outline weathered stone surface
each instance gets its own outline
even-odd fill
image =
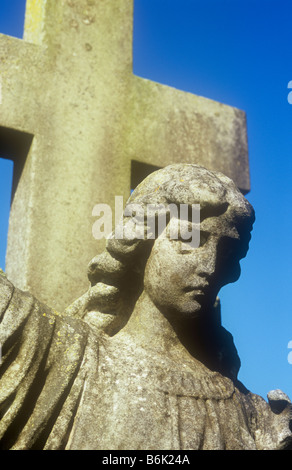
[[[27,0],[27,8],[24,41],[0,35],[0,67],[2,94],[0,118],[1,136],[5,141],[18,139],[22,143],[26,135],[32,141],[28,155],[20,157],[11,142],[11,157],[15,162],[17,186],[11,210],[7,258],[7,273],[16,286],[29,291],[48,304],[62,310],[87,288],[86,277],[80,266],[86,266],[95,253],[104,247],[104,240],[96,241],[92,235],[92,210],[95,204],[106,203],[113,207],[115,195],[123,196],[125,202],[130,194],[131,161],[135,160],[160,167],[177,162],[198,163],[227,174],[246,193],[249,189],[249,176],[245,113],[231,107],[134,76],[132,72],[132,38],[133,0],[108,0],[92,2],[87,0],[69,1]],[[10,137],[9,129],[13,129],[19,133]]]
[[[237,279],[240,273],[239,262],[246,253],[254,217],[253,209],[229,178],[196,165],[173,165],[149,176],[132,194],[128,204],[139,203],[142,209],[148,204],[201,204],[200,246],[194,248],[183,239],[169,237],[171,220],[155,239],[126,238],[117,240],[113,233],[104,252],[93,260],[89,268],[90,289],[61,315],[47,307],[32,296],[13,287],[4,274],[0,274],[0,341],[3,352],[0,383],[0,448],[5,449],[194,450],[198,449],[221,450],[291,449],[291,401],[279,389],[268,394],[269,403],[248,391],[237,379],[240,362],[232,337],[221,325],[217,294],[222,286]],[[121,223],[126,227],[137,216],[126,211]],[[179,219],[180,227],[194,222]]]

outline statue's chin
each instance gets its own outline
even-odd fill
[[[203,310],[204,310],[202,306],[199,302],[195,301],[190,306],[186,306],[182,309],[180,313],[182,318],[191,320],[199,319],[203,314]]]
[[[173,315],[182,319],[189,320],[198,320],[203,319],[207,320],[207,317],[213,316],[214,312],[214,307],[216,296],[201,296],[192,297],[191,301],[189,298],[187,301],[183,302],[176,306],[176,312],[173,312]]]
[[[204,309],[199,301],[193,299],[192,302],[183,303],[178,305],[165,307],[160,306],[160,310],[171,320],[177,321],[182,320],[194,320],[199,319],[202,314]]]

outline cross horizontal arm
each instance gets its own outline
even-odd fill
[[[125,135],[128,140],[126,146],[133,159],[140,159],[146,163],[152,164],[163,167],[169,164],[181,162],[190,163],[197,163],[213,170],[220,171],[233,179],[245,195],[250,189],[248,154],[246,126],[246,116],[243,111],[220,103],[147,80],[133,76],[133,84],[129,98],[130,107],[129,117],[127,123],[128,129]]]
[[[0,117],[0,125],[33,133],[37,130],[41,108],[39,98],[42,94],[41,90],[43,85],[42,77],[47,68],[45,54],[42,48],[15,38],[3,35],[0,35],[0,72],[1,94]]]

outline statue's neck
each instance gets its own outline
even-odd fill
[[[211,308],[207,311],[200,311],[200,316],[195,320],[188,320],[178,313],[175,318],[162,313],[149,298],[148,294],[144,291],[138,300],[127,324],[116,336],[123,335],[130,335],[134,343],[147,350],[151,350],[156,355],[168,358],[182,364],[197,368],[199,363],[212,371],[217,371],[235,381],[240,365],[240,361],[231,335],[221,326],[220,317],[216,308]]]
[[[196,322],[188,323],[179,318],[176,324],[167,318],[154,304],[145,291],[141,295],[137,302],[127,325],[123,328],[122,332],[131,335],[139,345],[145,348],[150,349],[158,354],[165,355],[175,360],[181,361],[183,360],[192,362],[196,356],[195,351],[197,342],[196,337]]]

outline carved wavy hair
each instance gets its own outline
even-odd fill
[[[140,239],[125,236],[121,240],[114,237],[117,229],[108,237],[105,251],[91,260],[88,269],[88,276],[91,286],[86,294],[79,299],[66,310],[67,314],[80,317],[98,331],[113,335],[124,326],[132,312],[135,303],[143,289],[143,281],[144,269],[155,239]],[[170,204],[200,204],[200,220],[212,216],[218,216],[224,213],[237,229],[241,240],[239,258],[246,256],[250,234],[255,217],[253,208],[229,178],[218,172],[208,170],[196,164],[174,164],[150,174],[133,192],[126,205],[136,204],[145,209],[148,204],[161,205],[166,207]],[[121,221],[122,226],[128,226],[131,221],[131,215],[124,214]]]

